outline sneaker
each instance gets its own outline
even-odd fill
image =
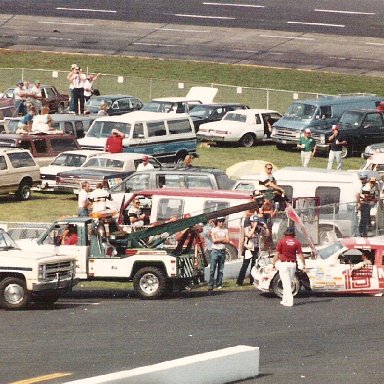
[[[212,291],[213,289],[213,287],[208,287],[208,291]]]
[[[291,307],[294,305],[292,304],[288,304],[282,301],[279,303],[284,306]]]
[[[218,286],[217,289],[220,290],[224,288],[222,286]]]

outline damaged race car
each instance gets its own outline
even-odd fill
[[[384,292],[384,236],[367,238],[355,237],[340,239],[332,244],[318,251],[317,257],[306,257],[306,273],[301,270],[301,262],[299,262],[292,288],[294,297],[303,289],[314,293],[321,292],[337,293],[368,294],[382,296]],[[272,257],[268,255],[259,257],[257,264],[252,270],[252,275],[255,280],[254,285],[263,292],[272,292],[279,297],[282,297],[282,285],[278,270],[272,267]]]

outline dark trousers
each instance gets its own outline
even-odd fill
[[[84,112],[84,88],[74,88],[73,90],[74,108],[74,112],[78,114],[83,114]]]
[[[361,203],[361,206],[360,211],[361,215],[359,225],[359,232],[360,236],[365,237],[367,236],[368,228],[371,219],[370,216],[370,204],[368,203]]]
[[[245,276],[249,266],[250,264],[250,268],[252,271],[252,269],[255,264],[258,257],[259,252],[259,248],[257,246],[254,251],[250,251],[252,252],[252,257],[247,259],[244,257],[242,265],[236,283],[241,286],[244,282]],[[253,284],[254,280],[251,274],[250,276],[250,284]]]

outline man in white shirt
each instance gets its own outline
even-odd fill
[[[92,213],[102,213],[106,212],[106,200],[111,200],[111,196],[109,192],[105,189],[103,189],[103,187],[102,183],[98,183],[95,190],[94,190],[88,194],[88,198],[92,203]]]
[[[153,165],[150,163],[149,162],[149,158],[148,156],[144,156],[142,159],[142,163],[140,163],[137,167],[137,171],[142,171],[154,169]]]
[[[78,200],[78,207],[79,209],[78,216],[82,217],[87,216],[89,215],[88,208],[89,208],[89,204],[88,195],[90,188],[89,183],[86,181],[82,183],[82,188],[79,193]]]

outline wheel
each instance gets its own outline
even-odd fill
[[[240,140],[239,142],[241,146],[246,147],[248,148],[253,146],[255,143],[255,136],[250,133],[246,133]]]
[[[275,295],[279,297],[280,298],[282,298],[283,294],[283,289],[282,284],[279,273],[278,274],[277,272],[272,281],[272,289]],[[294,298],[298,293],[300,289],[300,283],[298,278],[296,274],[295,275],[294,280],[292,284],[292,291]]]
[[[230,244],[231,245],[227,245],[226,250],[226,261],[230,261],[237,260],[238,258],[238,250],[234,246]]]
[[[57,113],[64,113],[65,109],[63,104],[59,104],[57,109]]]
[[[25,307],[29,302],[31,298],[31,294],[27,291],[25,283],[23,280],[15,277],[7,277],[0,282],[0,305],[7,309],[20,309]]]
[[[27,181],[23,180],[20,184],[18,189],[16,193],[16,196],[17,200],[25,201],[30,199],[32,194],[31,191],[31,184]]]
[[[167,279],[163,271],[156,267],[143,267],[136,272],[133,282],[135,294],[142,299],[157,299],[163,296],[167,290]]]
[[[339,231],[335,228],[329,225],[321,225],[319,228],[319,245],[328,245],[334,242],[336,237],[339,237]]]

